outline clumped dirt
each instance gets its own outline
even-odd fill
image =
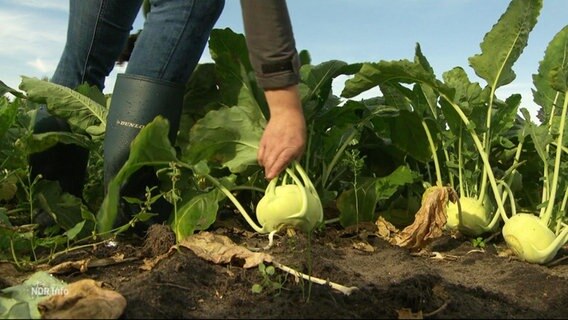
[[[304,235],[283,231],[274,238],[274,246],[267,251],[277,261],[298,271],[350,287],[355,285],[358,289],[348,296],[326,285],[313,284],[277,269],[261,293],[252,293],[253,284],[262,284],[263,277],[258,268],[243,269],[243,261],[235,260],[228,264],[216,264],[200,258],[188,249],[180,246],[148,270],[144,270],[144,257],[157,256],[165,252],[163,240],[172,240],[163,226],[154,230],[160,236],[150,235],[145,239],[127,242],[119,239],[115,247],[101,246],[82,254],[100,257],[123,254],[126,259],[120,263],[88,268],[84,273],[77,271],[57,276],[68,282],[86,278],[102,281],[125,297],[127,306],[122,318],[127,319],[154,318],[316,318],[329,319],[352,318],[532,318],[566,318],[568,314],[568,262],[562,258],[568,256],[566,248],[561,249],[554,263],[546,266],[527,263],[507,254],[506,246],[499,235],[492,238],[483,250],[477,248],[466,238],[447,235],[432,243],[425,252],[417,253],[394,246],[374,235],[371,228],[362,228],[357,232],[330,225],[326,229],[316,233],[309,239]],[[246,247],[264,247],[268,242],[266,235],[253,235],[243,227],[224,224],[212,228],[211,232],[228,236],[237,244]],[[282,289],[274,289],[268,285],[272,282],[282,285]]]

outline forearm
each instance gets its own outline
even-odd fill
[[[259,84],[263,89],[274,89],[288,87],[299,83],[299,61],[292,28],[286,2],[282,0],[261,1],[257,0],[241,0],[241,4],[247,44],[249,52],[249,56]]]
[[[298,85],[292,85],[283,88],[265,89],[265,96],[269,107],[270,113],[270,118],[274,117],[279,116],[286,114],[297,113],[303,114],[299,92]]]

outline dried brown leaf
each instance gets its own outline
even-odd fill
[[[368,252],[370,253],[375,251],[375,248],[370,244],[366,242],[361,241],[353,243],[353,248],[364,252]]]
[[[102,283],[91,279],[84,279],[67,285],[60,294],[50,296],[38,303],[38,309],[40,312],[42,319],[117,319],[122,315],[127,303],[125,298],[119,293],[109,289],[102,287]]]
[[[414,312],[411,309],[405,308],[399,310],[397,310],[398,318],[399,319],[424,319],[422,311]]]
[[[378,237],[382,239],[387,241],[392,244],[396,244],[395,236],[400,232],[394,225],[383,217],[379,215],[379,217],[375,223],[377,227],[377,229],[376,233]]]
[[[187,237],[178,244],[193,251],[199,257],[217,264],[222,264],[231,263],[235,259],[241,259],[245,261],[243,268],[250,268],[258,266],[261,262],[272,262],[272,256],[266,253],[258,252],[253,252],[241,246],[236,245],[231,239],[223,235],[219,235],[208,232],[201,232]]]
[[[99,267],[103,267],[129,261],[136,259],[137,258],[124,258],[124,254],[118,253],[111,257],[96,259],[89,258],[80,260],[70,261],[66,261],[56,265],[50,268],[47,272],[51,274],[60,274],[72,272],[79,270],[82,273],[86,272],[89,268]]]
[[[396,245],[412,249],[420,249],[424,247],[433,240],[443,235],[443,229],[447,220],[447,205],[449,200],[455,201],[457,196],[452,188],[448,187],[435,186],[428,188],[424,194],[422,205],[416,214],[414,222],[408,226],[395,236],[395,241]]]
[[[173,246],[169,251],[163,254],[156,256],[148,258],[143,259],[143,263],[140,267],[140,269],[146,271],[150,271],[160,262],[164,259],[168,257],[174,252],[175,252],[175,248]]]

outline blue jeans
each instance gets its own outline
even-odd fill
[[[126,70],[127,74],[138,75],[185,85],[196,66],[206,45],[210,32],[221,13],[224,6],[224,0],[150,0],[151,9],[147,17],[142,31],[137,40]],[[70,10],[66,45],[55,72],[50,81],[73,89],[85,82],[94,85],[103,91],[105,79],[111,72],[117,59],[125,47],[134,21],[142,4],[142,0],[70,0]],[[58,180],[64,191],[81,197],[88,159],[88,151],[76,145],[59,144],[43,152],[31,154],[29,160],[32,178],[41,173],[46,180]],[[39,109],[34,128],[35,133],[70,130],[65,120],[50,115],[44,106]]]
[[[186,83],[201,56],[206,44],[211,30],[223,10],[225,0],[150,0],[151,10],[147,17],[142,31],[137,40],[126,70],[126,74],[132,74],[179,83]],[[84,82],[95,85],[102,90],[106,76],[110,74],[118,57],[125,47],[134,21],[141,7],[142,0],[70,0],[70,10],[66,45],[51,82],[74,88]]]

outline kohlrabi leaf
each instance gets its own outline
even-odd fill
[[[73,144],[89,149],[92,144],[92,142],[87,136],[69,132],[57,131],[59,132],[49,132],[31,135],[29,136],[23,137],[16,142],[17,146],[23,149],[28,154],[40,152],[44,151],[54,146],[59,143],[68,144]]]
[[[416,113],[408,111],[400,111],[398,116],[392,117],[377,117],[371,121],[376,127],[380,127],[384,129],[377,133],[383,138],[388,138],[394,147],[400,150],[418,160],[425,163],[430,161],[432,156],[428,140],[423,127],[421,120]],[[429,130],[436,132],[434,128],[429,128]]]
[[[528,41],[529,35],[536,24],[543,4],[543,0],[512,0],[507,9],[501,16],[499,20],[485,36],[481,45],[481,53],[473,56],[469,58],[470,65],[478,76],[486,81],[494,90],[513,81],[516,76],[512,68],[513,65],[520,56]]]
[[[517,117],[519,113],[519,107],[521,103],[522,96],[519,94],[511,94],[504,102],[494,103],[494,111],[491,124],[491,129],[492,139],[498,139],[503,136],[507,134],[510,130],[515,125]]]
[[[24,98],[25,96],[20,92],[8,86],[2,81],[0,79],[0,97],[7,93],[10,93],[15,96],[19,98]]]
[[[182,149],[186,148],[189,142],[189,135],[191,127],[209,111],[217,108],[221,105],[217,78],[215,71],[215,64],[211,63],[204,63],[198,65],[193,72],[186,86],[183,107],[180,122],[179,132],[176,141],[176,145]]]
[[[82,83],[74,90],[89,98],[98,104],[102,106],[106,106],[107,104],[107,99],[105,95],[96,86],[92,86],[86,83]]]
[[[259,144],[265,124],[265,120],[258,114],[248,112],[249,108],[238,106],[233,107],[222,107],[221,109],[211,111],[203,118],[198,121],[193,127],[190,134],[190,143],[187,148],[183,151],[182,160],[189,163],[197,163],[202,160],[208,160],[221,166],[229,168],[233,173],[241,172],[251,165],[258,165],[256,156]]]
[[[66,119],[74,132],[81,133],[86,132],[86,129],[93,126],[105,126],[107,110],[104,106],[100,104],[88,97],[76,91],[66,87],[45,81],[27,77],[23,77],[19,88],[26,92],[29,100],[39,103],[45,103],[50,113],[60,117]]]
[[[389,175],[381,178],[364,178],[358,186],[356,195],[354,189],[350,189],[342,193],[337,199],[337,207],[340,212],[340,224],[345,227],[365,221],[373,221],[376,217],[376,206],[378,201],[388,199],[404,185],[414,182],[418,176],[405,166],[401,166]]]
[[[302,103],[306,119],[309,122],[317,111],[321,109],[328,100],[332,90],[332,85],[333,79],[342,74],[345,66],[347,66],[347,63],[337,60],[332,60],[320,64],[316,66],[310,65],[305,65],[301,67],[300,72],[301,82],[299,85]]]
[[[347,80],[344,88],[341,94],[342,97],[349,98],[353,97],[385,82],[393,81],[403,83],[409,83],[422,82],[435,87],[437,83],[435,76],[431,71],[425,69],[421,64],[406,60],[399,60],[397,61],[382,61],[375,63],[364,63],[352,79]]]
[[[224,29],[214,29],[211,33],[209,44],[210,52],[211,56],[215,63],[216,74],[218,78],[219,91],[221,95],[223,104],[230,106],[236,105],[247,106],[255,106],[254,110],[260,112],[261,108],[267,113],[266,104],[263,92],[259,89],[256,83],[256,79],[249,58],[245,38],[242,34],[237,34],[228,28]]]
[[[464,70],[460,67],[456,67],[448,71],[443,73],[444,83],[450,88],[454,89],[453,102],[459,105],[466,115],[471,114],[472,110],[484,103],[485,99],[482,88],[477,82],[473,83],[469,80],[468,76]]]
[[[193,234],[197,230],[205,230],[211,226],[215,222],[219,206],[218,201],[225,197],[222,192],[215,188],[209,192],[196,195],[180,207],[178,207],[177,212],[172,223],[172,229],[176,235],[177,242],[180,242],[188,236]]]
[[[83,220],[83,210],[87,210],[81,199],[68,193],[64,193],[58,183],[54,181],[40,180],[35,186],[34,190],[35,194],[34,204],[54,218],[57,224],[67,231]]]
[[[15,121],[18,114],[18,109],[20,106],[22,100],[17,99],[11,102],[5,97],[0,96],[0,137],[1,139]]]
[[[533,74],[533,82],[534,86],[533,93],[534,102],[541,106],[541,122],[548,125],[555,110],[560,110],[564,100],[563,90],[558,90],[563,88],[566,84],[566,74],[568,74],[568,59],[565,58],[568,54],[568,26],[559,31],[547,46],[543,60],[539,64],[538,74]]]
[[[176,151],[171,144],[168,137],[169,129],[169,122],[161,116],[158,116],[141,130],[131,144],[129,157],[123,166],[114,178],[109,182],[107,193],[97,215],[98,226],[99,232],[105,232],[112,229],[116,218],[120,196],[120,188],[127,180],[130,176],[144,166],[148,166],[167,167],[168,163],[173,161],[177,161],[176,155]]]

